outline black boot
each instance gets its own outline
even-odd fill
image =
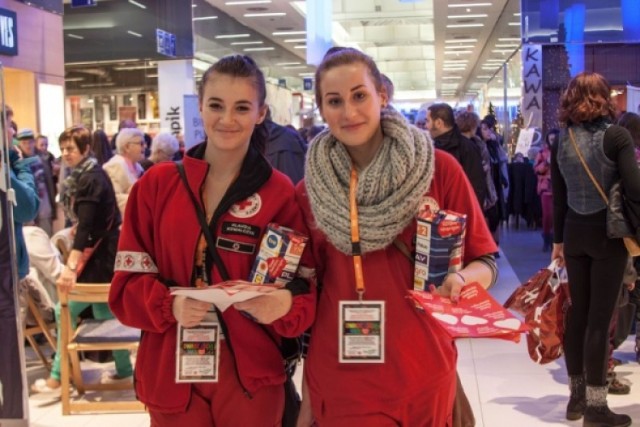
[[[552,235],[547,233],[543,233],[542,235],[543,239],[543,252],[550,252],[552,248],[552,244],[553,240]]]
[[[567,406],[566,413],[566,418],[569,420],[579,420],[583,415],[586,408],[586,384],[584,374],[582,375],[570,375],[569,377],[570,399]]]
[[[608,407],[606,399],[607,391],[607,386],[586,386],[587,407],[584,413],[583,427],[628,427],[632,421],[628,415],[613,413]]]
[[[632,419],[627,415],[614,413],[606,406],[587,406],[584,415],[583,427],[626,427],[631,425]]]

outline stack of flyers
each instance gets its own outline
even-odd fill
[[[450,298],[440,296],[436,293],[421,291],[409,291],[414,303],[418,308],[427,312],[441,324],[453,338],[497,338],[519,342],[521,334],[530,330],[529,326],[514,316],[500,304],[478,283],[474,282],[465,286],[462,290],[458,303],[453,303]]]
[[[448,273],[459,271],[462,267],[462,261],[466,224],[466,215],[444,210],[440,210],[436,212],[429,212],[425,215],[417,218],[416,252],[415,257],[414,290],[426,290],[431,283],[439,287]]]
[[[272,223],[267,226],[267,228],[261,242],[259,251],[253,265],[249,280],[254,283],[266,283],[285,284],[294,279],[303,252],[308,238],[294,230]]]

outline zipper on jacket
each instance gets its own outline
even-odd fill
[[[234,361],[234,366],[237,379],[242,389],[245,396],[249,399],[253,398],[250,392],[246,388],[243,383],[240,376],[239,371],[237,364],[237,359],[234,352],[227,326],[225,322],[222,317],[222,314],[217,307],[215,309],[218,316],[218,320],[220,324],[231,355]]]

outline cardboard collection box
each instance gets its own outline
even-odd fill
[[[448,273],[459,271],[462,267],[462,258],[466,226],[466,215],[444,210],[440,210],[436,212],[428,212],[417,219],[416,247],[414,281],[414,290],[427,290],[430,284],[440,286]]]
[[[294,278],[300,261],[300,258],[305,248],[308,238],[304,235],[288,228],[272,223],[268,225],[260,245],[259,251],[253,265],[249,281],[253,283],[266,283],[285,284]]]

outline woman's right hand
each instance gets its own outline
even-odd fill
[[[565,265],[564,253],[563,248],[563,243],[554,243],[553,246],[551,257],[551,261],[557,260],[557,263],[558,267],[563,268]]]
[[[174,297],[172,308],[172,312],[178,323],[185,327],[193,327],[200,324],[208,311],[212,308],[212,304],[179,295]]]

